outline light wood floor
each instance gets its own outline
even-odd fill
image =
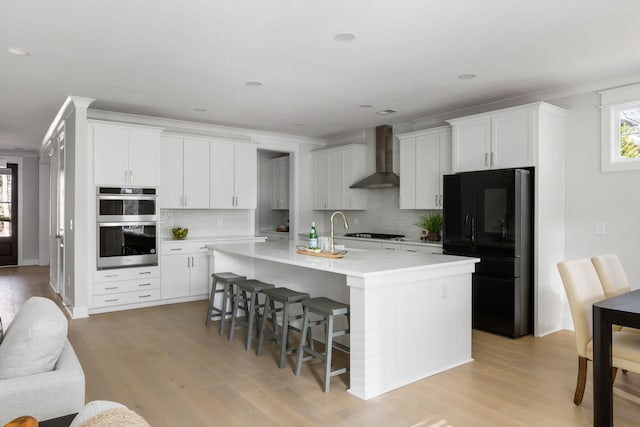
[[[329,395],[322,393],[317,377],[320,367],[315,365],[315,374],[306,367],[301,377],[294,377],[291,366],[281,370],[277,368],[273,346],[260,357],[244,350],[241,332],[233,343],[218,335],[215,322],[208,331],[204,326],[207,304],[203,301],[105,314],[70,321],[69,336],[85,371],[87,386],[86,400],[103,399],[120,401],[141,414],[154,426],[223,426],[270,425],[301,426],[311,425],[362,426],[522,426],[592,426],[592,396],[591,365],[583,404],[577,408],[572,402],[577,372],[577,360],[573,332],[563,331],[541,338],[526,337],[514,340],[476,331],[473,335],[473,362],[417,382],[373,399],[363,401],[348,394],[344,376],[333,378]],[[48,269],[40,267],[0,268],[0,317],[9,319],[30,295],[42,295],[57,299],[48,286]],[[614,408],[616,426],[636,426],[640,424],[640,405],[615,393]],[[616,387],[640,396],[640,376],[631,373],[617,376]]]

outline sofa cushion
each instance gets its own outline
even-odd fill
[[[24,304],[8,327],[0,347],[0,379],[14,378],[53,370],[65,344],[67,335],[68,323],[66,318],[58,306],[52,301],[46,298],[38,297],[32,297]]]

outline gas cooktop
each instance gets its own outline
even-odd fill
[[[389,234],[377,233],[365,233],[348,233],[343,236],[348,237],[371,239],[375,239],[390,240],[397,239],[405,237],[404,235]]]

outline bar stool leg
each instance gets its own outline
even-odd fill
[[[247,328],[247,332],[246,349],[249,350],[251,349],[254,322],[258,322],[257,321],[255,314],[258,296],[258,292],[252,292],[248,310],[250,310],[246,314],[248,323]]]
[[[261,355],[262,353],[264,341],[264,333],[267,320],[271,311],[271,307],[273,304],[268,296],[266,296],[265,303],[259,330],[258,339],[258,344],[256,352],[257,355]]]
[[[227,281],[225,281],[224,285],[222,302],[221,305],[221,316],[219,330],[219,335],[224,335],[225,328],[226,324],[227,304],[228,298],[230,303],[232,300],[231,294],[233,291],[233,286]]]
[[[298,350],[295,371],[295,375],[298,376],[301,374],[301,370],[303,361],[304,349],[304,343],[307,336],[307,331],[309,327],[309,309],[305,305],[304,309],[302,330]]]
[[[205,324],[207,329],[208,328],[209,328],[211,321],[212,313],[214,306],[214,297],[216,292],[217,282],[216,278],[212,276],[212,285],[209,299],[208,310],[208,315]]]
[[[279,368],[284,368],[285,364],[286,354],[287,350],[287,346],[289,339],[288,340],[289,329],[288,331],[289,323],[289,304],[285,302],[283,309],[283,320],[282,333],[280,345]]]
[[[323,391],[328,394],[329,391],[331,372],[332,350],[332,342],[333,330],[334,316],[330,315],[326,316],[325,329],[325,355],[324,378]]]
[[[240,296],[241,292],[244,293],[240,288],[236,286],[235,297],[233,302],[232,317],[228,340],[233,341],[235,331],[237,314],[239,308]],[[246,299],[246,293],[245,296]]]

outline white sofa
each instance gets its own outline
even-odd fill
[[[30,415],[41,421],[78,412],[85,406],[85,376],[79,361],[67,337],[67,319],[57,305],[47,298],[33,297],[26,302],[7,329],[4,338],[0,344],[0,426],[20,416]]]

